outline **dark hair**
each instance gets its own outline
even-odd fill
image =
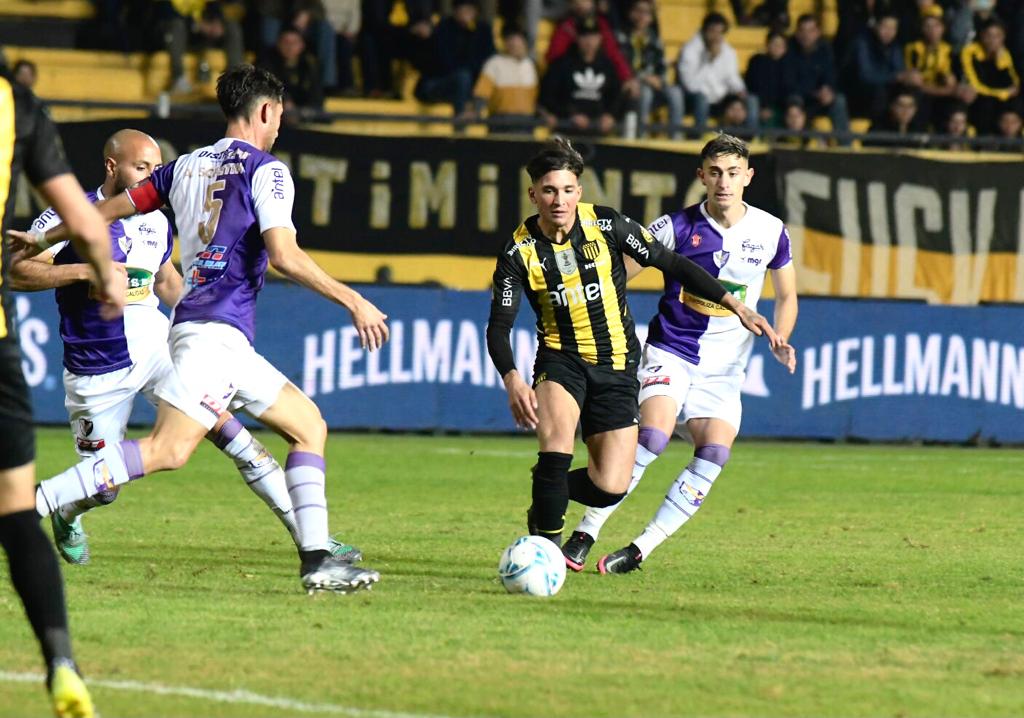
[[[807,22],[813,22],[820,27],[821,24],[818,16],[812,13],[802,13],[797,19],[797,26],[801,25]]]
[[[14,65],[12,69],[12,73],[16,74],[22,67],[28,67],[32,70],[33,74],[38,74],[37,66],[36,63],[26,59],[19,59]]]
[[[264,99],[281,102],[283,97],[283,83],[267,70],[246,64],[232,66],[219,76],[217,83],[217,97],[223,113],[228,120],[232,120],[247,117],[254,109],[259,100]]]
[[[742,158],[749,160],[750,153],[747,144],[742,140],[734,136],[724,133],[720,133],[716,137],[705,144],[700,153],[700,162],[702,165],[705,160],[725,155],[736,155]]]
[[[282,37],[287,34],[297,34],[304,39],[304,35],[302,31],[297,27],[293,25],[283,25],[278,33],[278,40]]]
[[[551,171],[568,170],[578,177],[582,175],[584,168],[583,158],[567,138],[556,135],[549,140],[536,155],[531,158],[525,168],[531,180],[535,182]]]
[[[792,95],[786,98],[783,108],[784,112],[789,110],[790,108],[795,107],[806,113],[806,104],[802,96],[798,95]]]
[[[729,23],[725,16],[718,12],[710,12],[704,18],[701,27],[701,33],[703,33],[710,27],[714,25],[720,25],[724,26],[726,32],[729,28]]]
[[[776,29],[772,29],[767,33],[766,40],[766,45],[771,42],[773,38],[778,37],[783,39],[784,41],[787,40],[785,33],[780,30]]]
[[[721,107],[723,111],[727,108],[736,103],[740,103],[745,105],[743,98],[737,94],[729,94],[721,100]]]
[[[1006,27],[999,17],[993,15],[981,22],[977,30],[977,34],[980,35],[993,27],[997,27],[1005,33],[1006,31]]]
[[[515,23],[509,23],[503,24],[501,31],[501,37],[504,39],[516,35],[526,38],[526,32],[522,27]]]

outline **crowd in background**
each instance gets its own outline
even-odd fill
[[[1024,61],[1024,3],[1019,0],[838,0],[839,27],[834,37],[825,37],[818,17],[803,14],[791,26],[786,0],[731,0],[741,24],[765,27],[765,46],[742,70],[729,39],[730,22],[717,12],[706,15],[698,32],[672,58],[665,55],[656,0],[159,0],[142,3],[119,0],[96,0],[102,17],[113,23],[154,28],[156,46],[170,51],[172,71],[170,93],[185,93],[211,73],[201,51],[195,74],[186,73],[185,54],[191,49],[221,46],[229,63],[241,62],[247,49],[285,82],[289,118],[315,117],[327,96],[399,97],[407,69],[416,71],[412,94],[423,104],[450,104],[460,125],[483,118],[502,132],[528,131],[538,122],[580,134],[641,136],[655,130],[669,137],[702,136],[712,124],[753,136],[771,128],[773,137],[799,144],[811,142],[801,132],[814,128],[848,132],[851,116],[871,119],[871,129],[889,144],[918,144],[923,133],[1017,139],[1023,130],[1019,69]],[[542,17],[556,23],[542,54],[538,54],[536,29]],[[494,22],[501,22],[499,47],[495,46]]]

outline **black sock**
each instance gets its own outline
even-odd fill
[[[556,538],[563,530],[565,514],[569,500],[567,480],[567,474],[572,461],[572,455],[554,452],[538,452],[538,462],[533,472],[532,495],[532,521],[540,535],[550,538]]]
[[[595,485],[589,475],[588,469],[584,467],[569,472],[568,477],[569,499],[589,507],[602,508],[612,506],[619,502],[626,496],[626,492],[616,494],[608,492]]]
[[[301,573],[304,574],[316,567],[323,559],[331,555],[329,551],[320,549],[322,550],[311,550],[309,551],[299,550],[299,555],[301,563]]]
[[[48,674],[55,660],[61,659],[73,662],[64,597],[62,580],[56,555],[40,525],[40,518],[33,509],[16,513],[0,516],[0,541],[7,555],[11,580],[23,603],[27,616],[41,647]]]

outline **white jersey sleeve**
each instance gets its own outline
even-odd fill
[[[648,230],[660,244],[672,251],[676,251],[676,240],[674,226],[671,215],[666,214],[657,218],[648,226]]]
[[[286,165],[280,161],[272,161],[258,167],[253,174],[251,187],[255,210],[261,233],[275,227],[295,229],[292,219],[292,211],[295,193],[293,180]]]

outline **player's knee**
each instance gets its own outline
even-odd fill
[[[706,444],[696,449],[694,456],[699,459],[707,461],[720,467],[724,467],[730,458],[731,451],[729,447],[721,444]]]
[[[295,445],[309,449],[318,447],[322,448],[326,442],[328,430],[327,423],[317,410],[315,415],[304,421],[296,438]]]

